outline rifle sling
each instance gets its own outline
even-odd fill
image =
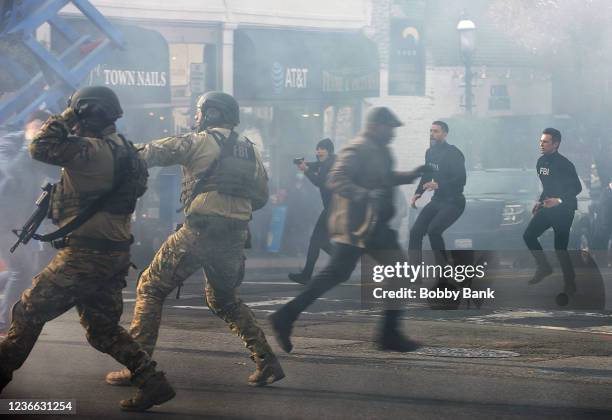
[[[105,201],[114,193],[116,189],[114,189],[109,192],[101,196],[97,199],[81,213],[80,213],[72,220],[62,227],[51,233],[44,235],[39,235],[37,234],[33,235],[34,239],[44,242],[50,242],[66,236],[70,233],[77,229],[90,219],[96,213],[101,209]]]

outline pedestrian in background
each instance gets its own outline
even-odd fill
[[[333,142],[328,137],[318,142],[316,149],[317,162],[308,163],[303,160],[297,166],[320,192],[323,208],[316,222],[310,238],[306,260],[304,267],[300,273],[291,273],[287,276],[293,281],[302,284],[306,284],[310,281],[315,265],[320,253],[320,250],[324,250],[328,255],[331,255],[332,247],[329,236],[328,227],[328,212],[331,201],[332,193],[326,184],[328,175],[336,160]]]

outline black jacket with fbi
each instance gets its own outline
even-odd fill
[[[451,201],[463,199],[463,191],[466,181],[466,172],[464,155],[457,147],[446,142],[432,145],[426,152],[425,159],[426,169],[416,190],[417,195],[424,193],[424,184],[433,180],[438,183],[438,189],[435,190],[432,200],[449,200]]]
[[[575,167],[572,162],[558,152],[554,153],[543,155],[538,159],[536,168],[543,187],[543,190],[540,197],[540,201],[550,198],[560,198],[563,206],[573,210],[577,209],[577,200],[576,196],[583,190],[578,176]]]

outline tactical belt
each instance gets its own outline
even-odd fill
[[[104,239],[74,236],[70,236],[55,240],[51,242],[52,247],[56,249],[60,249],[68,247],[75,248],[80,248],[104,252],[125,252],[129,251],[131,245],[134,241],[133,235],[128,241],[115,241]]]

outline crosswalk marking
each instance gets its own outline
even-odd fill
[[[247,305],[252,308],[253,307],[267,306],[282,305],[292,300],[294,298],[288,297],[284,297],[282,298],[281,298],[270,300],[255,302],[247,302]]]
[[[403,318],[407,320],[423,321],[460,322],[473,324],[521,327],[605,335],[612,336],[612,315],[600,312],[594,312],[523,309],[506,309],[475,311],[471,310],[449,311],[430,311],[426,304],[418,303],[405,308]],[[246,298],[253,300],[246,302],[254,311],[264,316],[277,310],[294,298],[285,296],[275,296],[280,291],[273,286],[294,286],[295,289],[285,288],[284,294],[296,294],[304,288],[294,283],[282,281],[246,281],[247,289]],[[352,290],[349,297],[342,296],[338,298],[324,297],[318,298],[319,306],[303,313],[305,315],[316,316],[345,317],[349,319],[363,317],[382,317],[382,309],[366,309],[361,306],[361,300],[359,295],[352,296]],[[186,301],[176,301],[170,296],[166,303],[169,308],[183,311],[201,311],[210,309],[204,303],[203,289],[191,288],[192,293],[180,296]],[[131,291],[124,291],[125,303],[135,302],[135,293]],[[351,287],[361,287],[360,282],[352,282],[341,285]],[[511,277],[510,273],[503,273]]]

